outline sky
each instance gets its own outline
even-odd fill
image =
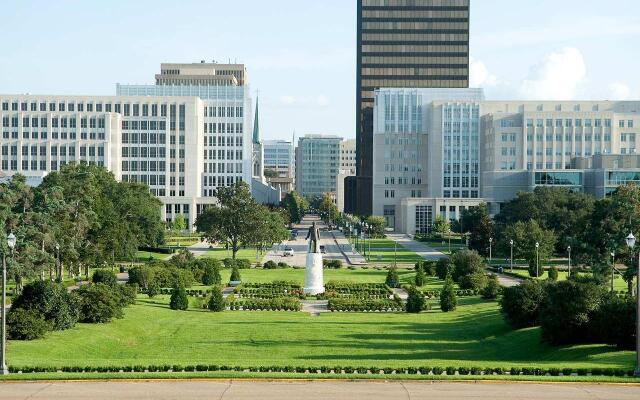
[[[290,139],[295,131],[298,136],[318,132],[355,138],[356,0],[153,0],[30,1],[26,0],[1,0],[2,38],[0,45],[0,93],[115,95],[115,83],[152,84],[162,62],[232,61],[246,64],[254,97],[259,90],[262,136],[267,139]],[[471,0],[471,86],[484,87],[488,99],[619,100],[640,98],[640,0]]]

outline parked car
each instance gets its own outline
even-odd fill
[[[283,252],[283,257],[293,257],[295,254],[294,250],[290,247],[285,247],[284,251]]]
[[[324,245],[320,245],[320,251],[322,254],[326,254],[326,247]]]

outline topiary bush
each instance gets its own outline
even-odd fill
[[[209,310],[213,312],[221,312],[225,310],[226,304],[221,288],[217,286],[212,288],[212,293],[207,305]]]
[[[422,265],[419,265],[416,272],[415,279],[415,285],[416,287],[420,287],[424,286],[425,280],[425,273],[423,269]]]
[[[241,281],[241,278],[239,270],[237,266],[234,266],[231,273],[230,278],[230,282],[237,282]]]
[[[414,287],[412,286],[408,291],[408,296],[406,306],[406,311],[409,313],[419,313],[424,310],[425,304],[425,298],[423,294]]]
[[[399,277],[397,270],[394,266],[388,270],[386,277],[385,284],[390,287],[393,288],[398,288],[400,284]]]
[[[271,259],[263,264],[263,268],[266,269],[277,269],[278,267],[277,263]]]
[[[7,317],[7,332],[9,339],[16,340],[32,340],[42,338],[51,328],[50,324],[40,315],[36,311],[32,310],[18,308],[13,310],[13,308],[9,310]]]
[[[187,310],[189,305],[188,297],[186,291],[184,287],[180,287],[178,288],[174,288],[171,295],[170,302],[170,308],[173,310]]]
[[[117,276],[112,271],[101,269],[99,269],[93,272],[92,278],[92,282],[95,284],[101,283],[114,288],[117,284]]]
[[[453,283],[452,277],[447,277],[443,288],[440,295],[440,304],[442,312],[447,312],[454,311],[457,306],[457,300]]]
[[[501,289],[498,279],[496,275],[491,274],[487,279],[487,285],[481,290],[482,298],[489,300],[494,300],[500,295]]]
[[[96,284],[84,285],[72,292],[77,296],[80,312],[80,321],[88,323],[105,323],[110,321],[114,318],[122,318],[123,314],[119,294],[114,293],[116,289],[101,283]]]
[[[558,280],[558,271],[556,267],[554,266],[552,266],[549,270],[548,272],[548,276],[549,280],[554,281],[554,282]]]
[[[204,266],[202,278],[202,283],[207,286],[216,285],[220,285],[222,282],[220,271],[221,264],[220,261],[211,259],[206,259]]]
[[[436,262],[436,275],[439,279],[444,280],[453,273],[454,267],[449,257],[446,258],[442,258]]]
[[[157,282],[153,281],[154,282],[150,283],[147,289],[147,294],[149,298],[153,298],[159,294],[160,294],[161,289]]]

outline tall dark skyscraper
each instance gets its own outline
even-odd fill
[[[372,208],[373,144],[373,120],[374,90],[378,88],[465,88],[469,86],[469,22],[470,0],[358,0],[357,41],[358,50],[357,59],[357,177],[345,184],[345,204],[355,205],[355,209],[347,208],[347,212],[370,216]]]

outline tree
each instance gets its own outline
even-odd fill
[[[290,235],[286,227],[285,222],[281,214],[277,212],[272,212],[266,207],[259,205],[256,210],[252,224],[253,228],[253,233],[247,243],[255,246],[257,250],[264,251],[271,248],[274,244],[282,242],[289,239]]]
[[[556,267],[554,266],[553,266],[548,270],[549,279],[554,282],[558,280],[558,271]]]
[[[569,245],[578,249],[574,240],[577,234],[585,230],[594,209],[595,200],[593,196],[583,193],[572,191],[566,188],[556,187],[538,187],[532,192],[520,192],[516,198],[503,204],[500,212],[495,218],[496,223],[503,228],[518,222],[526,222],[532,219],[536,220],[543,229],[553,231],[558,240],[555,244],[555,252],[564,253]]]
[[[328,193],[324,193],[321,198],[319,205],[318,210],[323,220],[328,223],[336,223],[339,219],[340,213],[337,207],[334,203],[331,197]]]
[[[489,239],[494,237],[494,225],[489,215],[487,205],[484,203],[476,207],[473,207],[463,211],[461,217],[460,223],[464,230],[470,233],[469,242],[469,247],[474,250],[485,256],[488,255]]]
[[[110,321],[114,318],[123,318],[122,306],[117,296],[113,290],[118,288],[110,287],[99,282],[98,284],[84,285],[74,291],[74,293],[77,297],[80,311],[80,321],[87,323],[106,323]]]
[[[378,238],[385,238],[385,233],[386,221],[384,217],[378,216],[368,216],[365,221],[370,227],[368,233],[371,237]]]
[[[393,288],[397,288],[399,285],[399,278],[397,270],[395,267],[391,267],[390,269],[389,267],[386,277],[385,284],[390,287]]]
[[[208,307],[209,311],[216,312],[221,312],[225,310],[226,305],[221,288],[218,286],[213,287],[211,296],[208,302]]]
[[[423,294],[418,290],[417,290],[415,286],[411,286],[408,291],[408,296],[406,306],[406,311],[409,313],[420,313],[424,309],[425,305],[425,298]]]
[[[187,229],[187,225],[185,219],[185,218],[182,214],[178,214],[175,218],[171,227],[175,230],[179,231],[183,231]]]
[[[439,279],[444,280],[450,275],[453,274],[455,268],[450,257],[445,257],[439,259],[436,264],[436,275]]]
[[[507,287],[502,290],[502,297],[500,301],[501,310],[507,321],[516,329],[538,325],[540,316],[540,310],[545,297],[545,283],[535,280],[525,280],[519,286]]]
[[[278,172],[272,169],[265,168],[264,170],[264,174],[265,178],[276,178],[279,176]]]
[[[55,330],[64,330],[73,327],[76,323],[79,317],[79,313],[75,298],[71,296],[63,286],[49,281],[33,281],[25,286],[20,295],[14,299],[11,308],[13,310],[22,309],[34,311],[43,317],[47,322],[51,324],[51,328]]]
[[[434,222],[433,227],[435,232],[442,236],[444,236],[450,232],[451,226],[449,220],[442,216],[437,216]]]
[[[464,250],[456,253],[450,258],[454,266],[452,277],[454,281],[458,283],[461,288],[466,289],[480,290],[486,286],[487,280],[484,270],[484,260],[476,251],[468,250]]]
[[[447,277],[444,285],[442,290],[440,294],[440,304],[442,312],[447,312],[454,311],[457,306],[457,298],[456,298],[454,285],[451,277]]]
[[[308,203],[306,199],[298,195],[295,191],[291,191],[285,195],[281,205],[286,211],[289,217],[289,223],[292,224],[296,223],[300,223],[307,210],[309,207]]]
[[[219,204],[206,208],[196,221],[197,230],[211,243],[215,242],[228,243],[232,252],[232,258],[235,259],[238,251],[245,244],[252,243],[255,222],[263,215],[259,215],[262,210],[252,197],[248,185],[244,182],[239,182],[232,186],[218,188],[216,194]]]
[[[9,338],[13,340],[32,340],[42,338],[51,328],[50,324],[40,315],[35,310],[17,309],[12,309],[8,311],[7,322],[7,333]]]
[[[188,297],[186,291],[184,287],[177,288],[173,288],[170,299],[170,308],[173,310],[183,310],[183,311],[188,309],[189,303]]]
[[[504,234],[504,247],[509,246],[508,241],[513,239],[514,243],[514,257],[527,260],[531,276],[536,276],[536,272],[539,271],[539,275],[542,275],[544,271],[544,265],[551,256],[555,246],[556,238],[553,231],[542,229],[536,220],[530,220],[525,222],[520,221],[506,228]],[[538,243],[539,247],[536,253],[536,243]]]
[[[118,282],[116,276],[113,272],[106,270],[95,270],[92,276],[92,282],[96,284],[101,283],[111,287],[116,287]]]
[[[419,265],[416,272],[415,279],[415,285],[416,287],[420,287],[424,286],[425,274],[422,265]]]
[[[241,280],[240,272],[237,266],[235,265],[234,264],[230,277],[230,282],[240,282]]]

